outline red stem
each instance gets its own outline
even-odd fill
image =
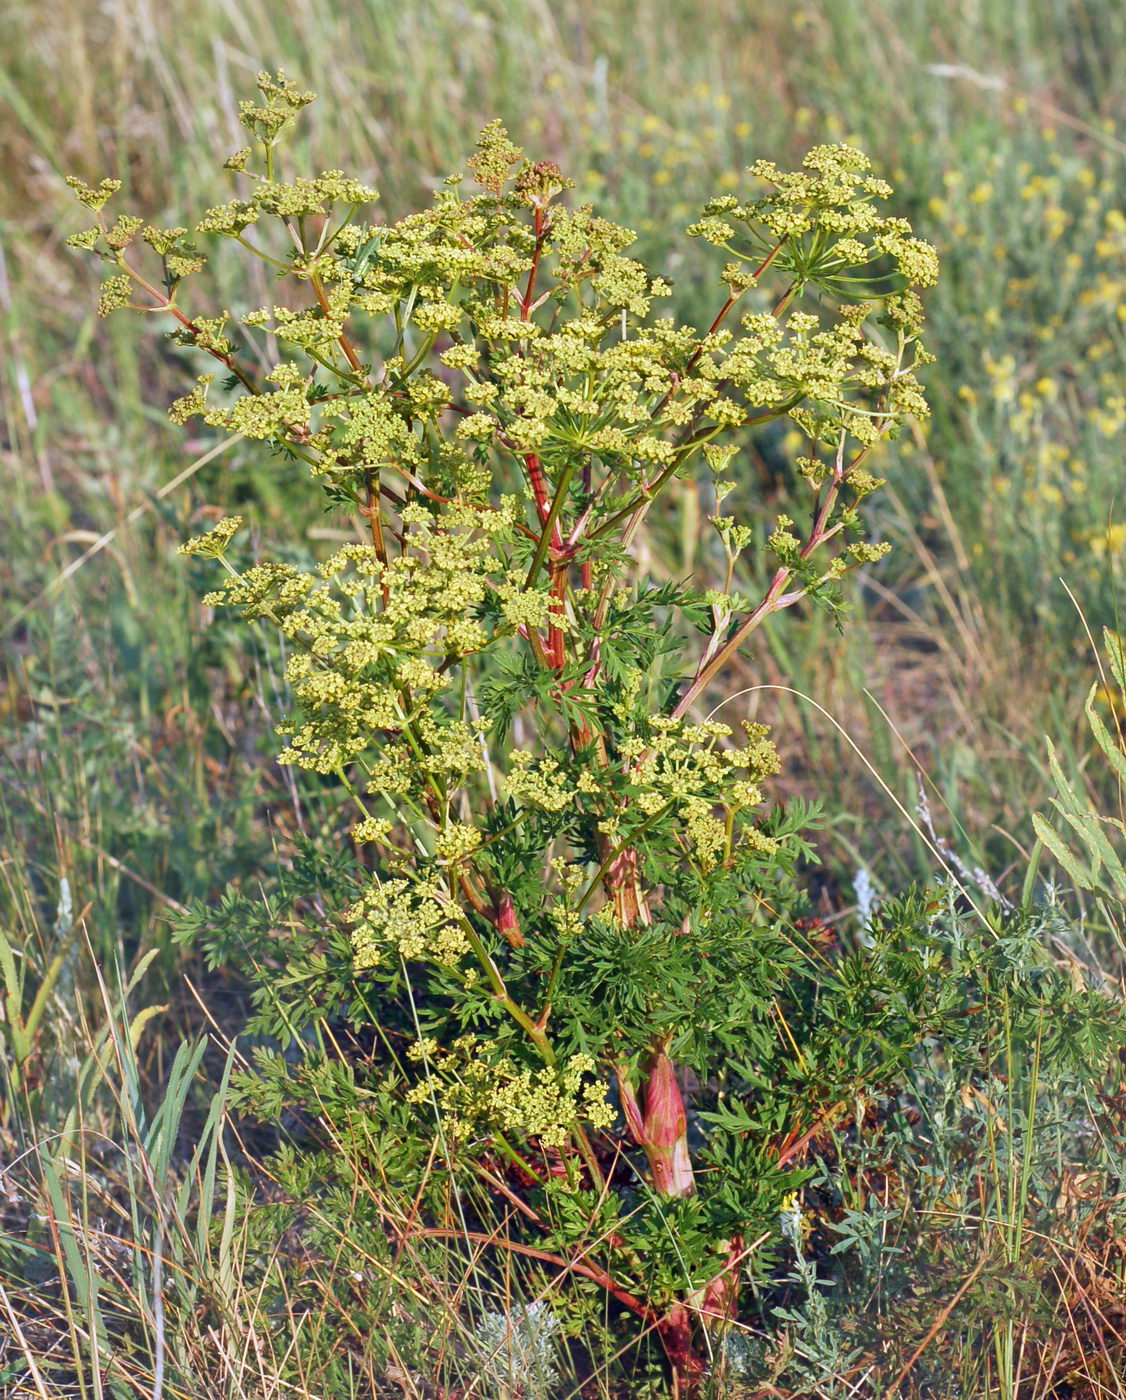
[[[567,1259],[562,1256],[483,1233],[441,1228],[426,1228],[415,1232],[418,1236],[432,1238],[459,1238],[499,1248],[553,1265],[564,1272],[574,1273],[596,1282],[626,1307],[655,1327],[659,1327],[662,1318],[651,1307],[619,1285],[607,1271],[596,1265]]]
[[[793,573],[792,568],[784,566],[776,572],[765,597],[732,636],[715,653],[710,660],[704,658],[689,686],[672,712],[673,719],[683,717],[713,677],[721,670],[750,634],[769,614],[795,602],[805,595],[805,589],[798,589],[789,595],[782,592]],[[838,462],[832,482],[818,511],[808,539],[799,552],[804,561],[822,544],[840,530],[839,525],[828,531],[826,527],[842,483],[847,473]],[[849,471],[862,460],[867,448],[850,464]]]
[[[528,453],[523,457],[542,527],[546,527],[552,508],[548,484],[539,459],[535,453]],[[551,567],[552,592],[553,597],[552,612],[563,612],[567,565],[565,559],[561,564],[553,563]],[[560,629],[551,627],[548,634],[547,657],[552,669],[560,671],[565,663],[563,635]],[[565,549],[559,517],[557,513],[552,529],[552,544],[558,553],[563,554]]]
[[[535,453],[528,453],[523,457],[530,484],[534,494],[537,510],[540,516],[541,524],[545,524],[551,512],[550,494],[548,484],[538,457]],[[561,551],[564,546],[558,518],[553,529],[552,543]]]
[[[534,230],[536,240],[532,263],[523,299],[521,305],[521,319],[527,322],[530,318],[535,285],[542,251],[545,229],[544,215],[542,209],[537,208],[534,213]]]

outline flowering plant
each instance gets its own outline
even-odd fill
[[[240,109],[253,143],[226,162],[246,187],[187,231],[103,212],[117,185],[71,183],[96,223],[70,240],[110,264],[99,305],[172,315],[171,340],[208,356],[213,367],[170,413],[263,442],[304,463],[329,500],[363,520],[363,534],[310,571],[279,559],[231,563],[240,518],[225,519],[182,550],[219,560],[228,575],[204,600],[276,629],[285,643],[292,710],[280,725],[280,762],[321,776],[351,814],[352,862],[332,865],[333,888],[349,891],[287,954],[291,971],[262,993],[265,1022],[286,1038],[317,1017],[374,1029],[377,1044],[350,1112],[376,1113],[401,1136],[438,1130],[439,1152],[400,1157],[421,1203],[402,1231],[445,1236],[442,1178],[469,1175],[534,1238],[534,1252],[657,1333],[682,1387],[699,1383],[702,1332],[735,1316],[739,1276],[756,1265],[757,1235],[801,1177],[802,1149],[875,1072],[872,1055],[779,1058],[779,1032],[811,992],[793,872],[811,813],[766,806],[763,789],[780,765],[764,726],[693,718],[730,660],[769,616],[806,598],[835,607],[843,576],[887,550],[866,538],[862,502],[882,484],[864,465],[874,446],[927,409],[915,371],[925,363],[917,288],[936,279],[935,252],[879,207],[892,193],[861,153],[841,145],[814,148],[796,173],[757,163],[749,196],[714,199],[687,232],[724,250],[723,301],[702,331],[658,315],[669,284],[627,254],[631,232],[565,199],[570,183],[552,162],[528,162],[497,121],[483,130],[464,177],[446,180],[429,208],[388,223],[369,218],[375,192],[338,171],[283,179],[278,146],[311,94],[263,73],[259,100]],[[757,600],[739,595],[732,581],[754,531],[722,509],[747,435],[788,417],[808,442],[797,464],[806,497],[767,531],[768,584]],[[639,574],[631,553],[655,504],[697,475],[711,484],[724,585],[654,584]],[[205,266],[196,235],[227,238],[273,269],[294,294],[236,318],[188,310],[188,284]],[[247,354],[255,336],[283,357]]]

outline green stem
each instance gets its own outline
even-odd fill
[[[460,918],[471,947],[491,986],[497,1001],[526,1034],[549,1068],[557,1068],[558,1060],[545,1030],[538,1026],[517,1002],[513,999],[482,941],[463,912]],[[603,1175],[592,1145],[581,1125],[576,1122],[572,1129],[575,1141],[594,1182],[599,1185],[603,1183]]]
[[[685,443],[672,462],[654,479],[652,483],[590,533],[588,538],[593,541],[599,539],[611,530],[623,519],[641,509],[647,509],[672,476],[683,468],[689,457],[698,447],[711,440],[721,430],[716,428]],[[759,426],[788,415],[801,399],[796,399],[774,410],[750,418],[736,426],[743,429]]]
[[[576,907],[576,913],[581,914],[595,891],[604,878],[609,868],[622,852],[650,829],[673,809],[674,803],[669,802],[619,842],[602,863]]]
[[[369,817],[370,813],[348,778],[342,765],[337,765],[335,772],[341,783],[362,813],[365,819]]]
[[[234,239],[261,260],[274,266],[289,274],[293,272],[292,266],[282,262],[253,245],[240,234],[236,234]]]
[[[573,460],[565,466],[559,482],[548,514],[544,519],[540,538],[525,583],[525,590],[531,588],[542,566],[550,545],[552,535],[577,465]]]
[[[360,206],[354,204],[349,207],[349,212],[337,228],[328,237],[327,230],[329,226],[327,219],[324,227],[326,231],[322,236],[314,255],[318,256],[327,247],[331,247],[344,229],[352,222]]]

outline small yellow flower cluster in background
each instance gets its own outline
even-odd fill
[[[967,153],[963,169],[946,172],[944,193],[931,204],[939,247],[956,269],[947,296],[961,288],[962,304],[938,308],[944,336],[961,340],[971,379],[957,389],[965,458],[950,465],[951,479],[972,478],[984,463],[993,464],[980,538],[969,547],[1005,573],[1010,565],[1048,585],[1064,562],[1072,588],[1088,581],[1103,589],[1106,565],[1122,548],[1114,529],[1107,530],[1106,501],[1119,485],[1122,454],[1115,450],[1126,425],[1119,364],[1126,311],[1126,222],[1113,154],[1061,130],[1051,135],[1025,127],[1013,142],[1026,158],[993,148]],[[1105,604],[1093,594],[1078,596],[1081,606],[1097,611]]]
[[[596,1073],[593,1058],[583,1053],[575,1054],[562,1066],[528,1069],[506,1058],[497,1060],[475,1036],[460,1036],[445,1055],[433,1041],[413,1046],[411,1058],[426,1061],[433,1077],[419,1081],[408,1093],[408,1100],[419,1104],[435,1098],[443,1115],[445,1129],[452,1138],[463,1139],[484,1125],[536,1139],[544,1149],[563,1149],[572,1130],[582,1121],[597,1129],[611,1127],[615,1115],[606,1100],[606,1086],[590,1078]]]
[[[1110,524],[1100,532],[1096,531],[1091,534],[1088,541],[1091,552],[1099,558],[1106,558],[1120,554],[1126,546],[1126,524]]]

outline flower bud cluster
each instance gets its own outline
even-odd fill
[[[437,880],[396,878],[382,882],[373,881],[359,900],[344,912],[344,921],[352,926],[351,934],[356,966],[360,969],[375,968],[385,964],[390,955],[408,961],[425,959],[446,965],[453,965],[470,950],[463,918]]]
[[[258,565],[228,579],[206,599],[212,604],[240,607],[245,617],[271,619],[294,648],[285,671],[297,705],[295,717],[278,728],[288,741],[278,761],[330,774],[370,750],[378,734],[405,729],[416,705],[426,705],[444,686],[447,661],[472,654],[489,645],[490,633],[474,616],[486,598],[497,566],[496,539],[508,531],[508,515],[502,511],[465,515],[452,509],[437,520],[418,506],[402,512],[410,549],[384,564],[367,545],[344,546],[313,575],[279,563]],[[434,724],[436,751],[417,760],[435,762],[444,768],[463,766],[468,746],[473,770],[480,764],[479,741],[421,716],[420,725]],[[190,552],[205,553],[203,542],[191,542]]]
[[[421,1080],[408,1096],[420,1103],[436,1098],[447,1134],[462,1140],[485,1125],[537,1140],[545,1150],[564,1147],[573,1128],[581,1121],[595,1128],[610,1127],[615,1115],[607,1103],[605,1085],[593,1079],[596,1064],[588,1054],[578,1053],[562,1065],[529,1070],[504,1057],[498,1060],[475,1036],[459,1037],[445,1055],[434,1042],[415,1047],[415,1058],[429,1060],[433,1078]]]

